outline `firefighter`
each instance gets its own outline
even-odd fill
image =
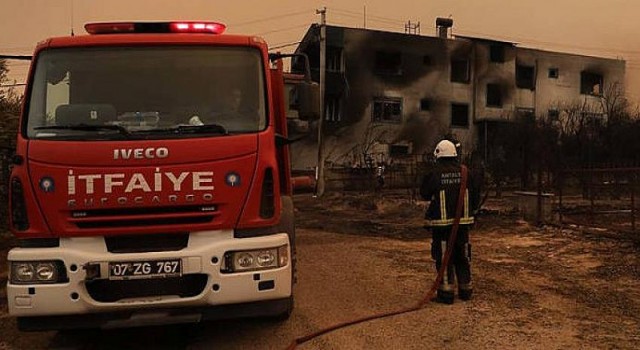
[[[238,88],[233,88],[227,92],[222,95],[223,99],[220,101],[220,105],[218,108],[218,113],[225,115],[235,115],[241,114],[242,104],[242,91]]]
[[[455,144],[447,140],[442,140],[437,145],[434,151],[436,163],[432,170],[423,177],[420,190],[421,195],[425,200],[430,201],[425,217],[427,221],[426,228],[430,229],[432,233],[431,253],[436,265],[436,269],[439,270],[445,253],[454,222],[462,178],[462,171]],[[464,203],[456,238],[453,248],[452,255],[441,283],[437,291],[436,301],[441,303],[452,304],[454,300],[454,284],[457,276],[458,297],[463,300],[469,300],[472,296],[472,290],[470,264],[471,247],[469,243],[469,231],[474,221],[473,213],[479,203],[480,191],[480,184],[471,171],[468,171],[465,194],[463,199]]]

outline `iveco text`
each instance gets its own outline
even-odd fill
[[[113,154],[113,159],[146,159],[163,158],[167,158],[169,154],[168,148],[164,147],[158,148],[147,148],[125,149],[114,149]]]

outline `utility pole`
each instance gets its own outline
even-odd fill
[[[324,111],[325,107],[325,103],[324,99],[325,91],[326,39],[326,7],[321,8],[323,9],[316,10],[316,14],[321,14],[320,35],[320,82],[319,80],[320,88],[320,117],[318,121],[318,153],[316,177],[316,196],[321,197],[324,193],[325,189],[324,168],[325,159],[323,150],[324,146],[323,127],[325,115]]]
[[[364,5],[363,8],[363,28],[366,29],[366,5]]]
[[[73,0],[71,0],[70,13],[70,35],[73,36],[74,36],[73,24],[74,20],[74,4]]]

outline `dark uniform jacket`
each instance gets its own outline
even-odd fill
[[[426,200],[431,202],[426,212],[427,226],[434,227],[443,227],[452,226],[455,218],[460,187],[462,177],[461,166],[455,158],[441,158],[437,162],[432,170],[423,177],[420,190],[421,196]],[[464,197],[464,203],[462,215],[460,221],[460,225],[470,225],[474,223],[474,213],[478,208],[480,200],[480,192],[481,178],[480,174],[475,174],[469,169],[467,180],[467,187]]]

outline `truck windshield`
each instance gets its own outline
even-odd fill
[[[27,134],[28,138],[40,138],[66,140],[72,139],[167,138],[217,136],[261,131],[266,127],[266,112],[264,72],[259,50],[249,48],[185,46],[172,47],[114,47],[53,49],[42,52],[38,57],[28,103]]]

